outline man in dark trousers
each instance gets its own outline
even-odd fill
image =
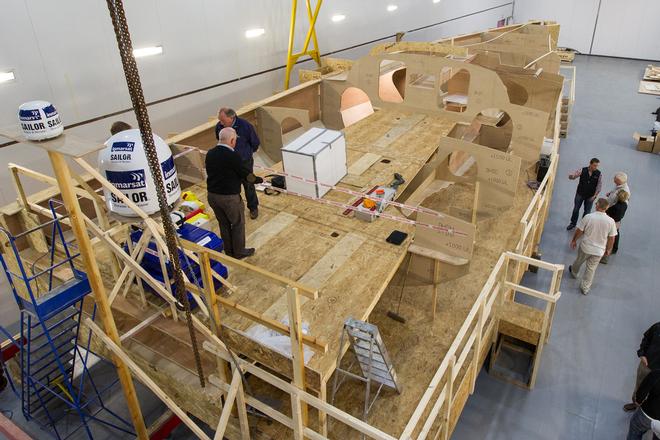
[[[579,181],[574,201],[574,207],[570,223],[566,229],[570,230],[574,229],[578,221],[580,207],[584,204],[583,216],[590,213],[593,205],[594,201],[600,192],[602,185],[602,177],[601,173],[598,169],[600,161],[596,158],[592,158],[588,167],[584,167],[575,171],[568,176],[570,180],[580,179]]]
[[[635,402],[639,407],[634,414],[630,422],[627,440],[641,440],[647,432],[653,429],[653,424],[660,420],[660,370],[652,370],[641,383],[634,397]],[[654,433],[653,440],[658,440],[658,437]]]
[[[216,125],[216,139],[219,139],[219,134],[222,129],[231,127],[236,131],[237,137],[235,152],[240,156],[244,166],[252,172],[254,164],[253,155],[259,148],[260,141],[253,126],[246,120],[238,117],[235,111],[229,108],[221,108],[218,113],[218,118],[219,122]],[[258,216],[258,208],[259,202],[254,184],[244,180],[242,183],[244,190],[248,208],[250,212],[250,218],[255,220]]]
[[[208,201],[215,214],[220,226],[220,231],[224,244],[225,254],[240,259],[253,255],[255,251],[254,248],[245,249],[245,206],[240,195],[241,185],[244,180],[253,183],[262,183],[263,179],[255,176],[235,150],[237,142],[237,135],[234,129],[229,127],[219,130],[219,144],[207,153],[205,162],[207,174]]]
[[[627,404],[623,407],[625,411],[633,411],[639,407],[635,402],[634,394],[636,393],[642,382],[651,371],[660,369],[660,321],[651,326],[644,334],[638,350],[637,355],[640,361],[638,365],[635,388],[633,394],[633,402]]]

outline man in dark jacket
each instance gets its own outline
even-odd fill
[[[630,422],[627,440],[641,440],[647,432],[652,430],[652,423],[660,419],[660,370],[654,370],[647,375],[640,385],[634,396],[634,400],[638,407]],[[658,440],[658,438],[654,433],[653,440]]]
[[[592,158],[588,167],[584,167],[575,171],[568,176],[570,180],[580,179],[579,181],[574,201],[574,206],[570,222],[566,229],[570,230],[574,229],[578,221],[580,208],[584,204],[583,216],[590,213],[594,202],[600,192],[602,185],[602,177],[601,173],[598,169],[600,161],[596,158]]]
[[[642,382],[651,371],[660,369],[660,321],[651,326],[644,334],[639,348],[637,352],[640,361],[638,368],[634,393],[636,393]],[[633,394],[633,402],[624,405],[624,411],[632,411],[638,408],[635,398]]]
[[[254,164],[253,154],[259,149],[260,141],[253,126],[246,120],[238,117],[235,111],[229,108],[220,108],[218,115],[218,122],[215,129],[217,139],[219,140],[219,133],[225,127],[234,129],[237,135],[235,152],[240,156],[244,166],[252,172]],[[242,182],[244,190],[248,208],[250,212],[250,217],[255,220],[258,216],[258,208],[259,202],[254,184],[245,180]]]
[[[224,244],[225,254],[240,259],[253,255],[255,251],[254,248],[245,249],[245,223],[244,204],[240,194],[242,181],[248,181],[253,184],[264,182],[261,178],[254,175],[235,150],[237,141],[237,136],[234,129],[229,127],[221,129],[218,135],[219,139],[219,144],[207,153],[205,162],[207,174],[208,201],[215,214],[220,226],[220,231]]]

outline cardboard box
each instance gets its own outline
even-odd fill
[[[647,152],[658,152],[659,150],[654,151],[655,138],[651,136],[643,136],[636,132],[632,138],[637,141],[637,150]]]

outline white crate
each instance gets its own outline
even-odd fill
[[[283,165],[285,172],[292,175],[306,178],[329,185],[336,185],[347,173],[345,138],[342,132],[320,128],[312,128],[282,148]],[[288,190],[316,198],[320,198],[328,192],[329,188],[326,186],[310,183],[301,182],[300,180],[286,177],[286,185]]]

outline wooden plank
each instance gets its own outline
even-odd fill
[[[289,287],[287,291],[288,316],[289,320],[293,373],[293,382],[299,389],[304,391],[306,389],[305,380],[305,372],[304,353],[302,337],[302,321],[300,307],[300,298],[296,289]],[[306,427],[308,424],[308,413],[306,405],[303,405],[299,408],[294,408],[294,419],[296,425],[300,423]],[[300,401],[294,402],[300,407]],[[302,428],[298,431],[302,437]],[[296,419],[298,415],[300,420]]]
[[[234,372],[230,386],[225,400],[225,404],[222,410],[221,414],[214,437],[214,440],[222,440],[224,436],[232,409],[241,381],[241,374],[238,372]],[[225,363],[224,359],[219,362]]]
[[[260,248],[291,224],[299,217],[285,212],[279,212],[277,215],[270,219],[247,237],[247,241],[253,248],[258,249]]]
[[[0,136],[8,138],[18,143],[33,145],[48,151],[54,153],[77,158],[93,153],[105,148],[104,144],[81,138],[66,132],[55,138],[41,141],[31,141],[27,140],[19,126],[13,126],[0,129]]]
[[[15,424],[8,418],[2,413],[0,411],[0,433],[9,440],[32,440],[32,438],[23,431]]]
[[[126,353],[126,352],[101,330],[90,318],[86,318],[85,322],[95,335],[103,341],[107,349],[112,352],[115,357],[129,368],[131,372],[163,402],[173,413],[177,415],[186,426],[197,436],[201,439],[210,440],[204,431],[166,394]],[[145,427],[145,435],[147,434]]]
[[[102,335],[111,343],[120,343],[120,339],[97,262],[85,225],[79,203],[72,188],[70,170],[63,156],[57,152],[49,151],[49,157],[61,192],[62,198],[70,216],[72,229],[77,240],[78,248],[86,269],[87,275],[102,322],[107,333]],[[114,356],[114,361],[137,436],[142,440],[149,438],[130,373],[121,356]]]
[[[383,157],[381,155],[373,153],[365,153],[355,162],[347,169],[347,174],[357,176],[361,175],[375,163]]]

